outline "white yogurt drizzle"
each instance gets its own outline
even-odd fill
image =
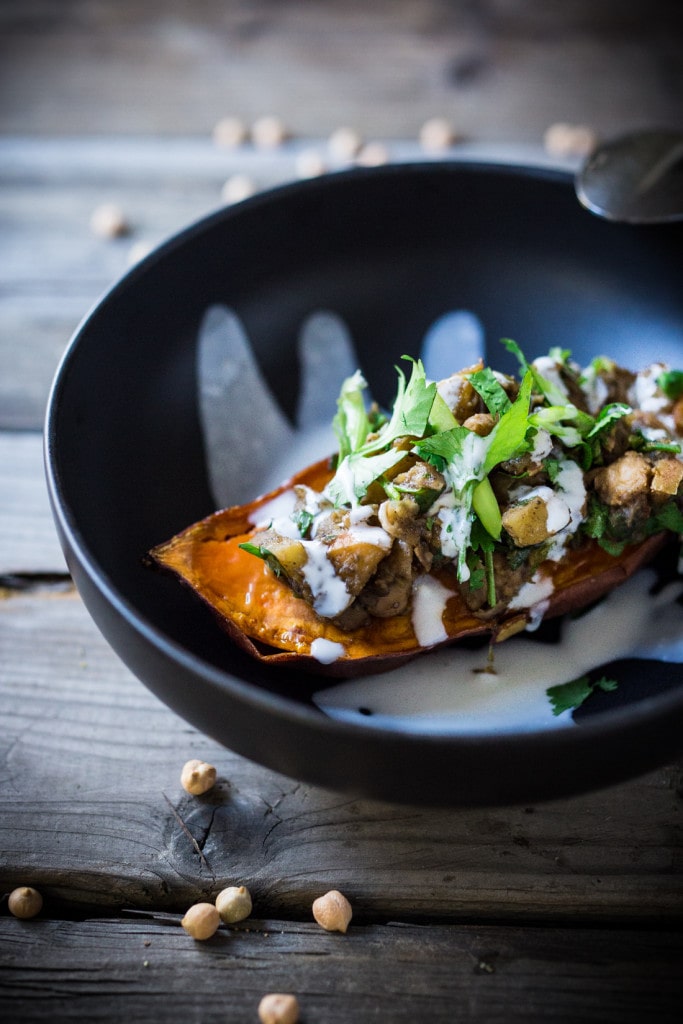
[[[554,586],[552,577],[542,574],[539,569],[530,580],[523,584],[517,593],[508,604],[509,610],[533,609],[533,619],[536,620],[543,609],[547,610],[548,601],[553,592]]]
[[[644,412],[658,413],[667,407],[670,401],[666,395],[659,389],[656,382],[657,378],[667,367],[661,363],[654,363],[638,373],[629,391],[629,399],[632,405]]]
[[[606,403],[608,399],[608,388],[602,377],[600,377],[594,367],[590,366],[584,373],[581,389],[585,396],[588,406],[589,412],[595,416]]]
[[[556,360],[549,356],[542,356],[533,360],[533,366],[543,378],[551,384],[567,399],[569,398],[568,390],[560,374],[560,368]]]
[[[413,586],[412,597],[412,626],[418,642],[421,647],[430,647],[447,639],[447,633],[443,624],[442,617],[448,600],[454,593],[433,577],[426,574],[417,578]]]
[[[327,555],[327,548],[319,541],[301,541],[306,553],[306,561],[302,569],[302,574],[311,592],[314,611],[324,617],[331,618],[341,613],[349,606],[353,599],[341,577],[337,575],[333,564]]]
[[[311,645],[310,652],[311,656],[320,663],[326,665],[330,664],[344,656],[345,652],[345,648],[343,644],[321,637],[314,639]]]

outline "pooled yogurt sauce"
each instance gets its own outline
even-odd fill
[[[571,710],[554,717],[546,689],[581,676],[600,665],[623,658],[650,658],[677,663],[683,662],[683,616],[677,599],[683,592],[683,581],[671,583],[655,596],[649,594],[656,579],[654,571],[644,569],[581,617],[563,621],[560,643],[545,644],[517,637],[495,647],[494,672],[487,671],[487,646],[474,650],[448,646],[420,657],[395,670],[336,684],[315,693],[312,699],[320,709],[333,718],[388,729],[398,728],[418,733],[445,732],[460,734],[533,730],[540,728],[566,727],[572,724]]]

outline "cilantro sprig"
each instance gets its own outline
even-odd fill
[[[265,562],[273,573],[278,578],[282,575],[283,571],[282,565],[273,553],[268,549],[261,545],[256,545],[250,542],[241,542],[238,547],[249,554],[259,558]]]
[[[391,446],[402,437],[422,437],[429,428],[429,421],[437,392],[435,382],[427,382],[422,360],[409,360],[413,363],[409,381],[398,366],[398,388],[391,418],[374,434],[370,432],[363,394],[368,385],[358,372],[344,382],[338,402],[338,409],[334,424],[340,442],[339,463],[335,475],[326,488],[326,495],[337,505],[355,505],[363,498],[370,485],[405,457],[405,451]]]
[[[611,692],[617,689],[618,681],[603,676],[592,682],[589,676],[585,675],[566,683],[549,687],[546,691],[552,707],[553,715],[557,716],[568,710],[576,710],[596,691]]]

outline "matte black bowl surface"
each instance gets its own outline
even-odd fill
[[[53,386],[47,417],[46,457],[49,488],[59,535],[75,582],[90,613],[119,656],[155,694],[196,727],[250,759],[307,782],[392,801],[454,805],[500,804],[555,797],[613,783],[657,766],[683,746],[683,687],[670,684],[681,666],[668,666],[668,684],[647,696],[608,705],[572,728],[474,736],[422,735],[334,721],[317,709],[309,698],[317,683],[298,673],[262,669],[228,641],[208,611],[174,580],[143,565],[145,551],[216,508],[209,486],[198,407],[196,353],[199,326],[210,306],[224,304],[237,313],[252,343],[255,358],[284,411],[291,416],[297,397],[296,341],[302,322],[315,310],[333,310],[347,325],[375,397],[389,403],[395,390],[395,365],[441,315],[452,309],[473,310],[484,328],[490,361],[503,370],[515,367],[497,340],[514,337],[531,357],[555,345],[570,348],[582,363],[604,351],[635,367],[662,356],[683,366],[683,226],[644,228],[603,223],[578,206],[567,174],[483,164],[428,163],[344,172],[274,190],[211,215],[163,245],[118,282],[81,324],[66,353]]]

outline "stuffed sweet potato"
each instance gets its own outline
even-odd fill
[[[529,364],[515,343],[505,343],[520,359],[520,379],[478,365],[430,383],[420,362],[413,361],[409,380],[400,369],[397,397],[390,417],[365,406],[365,382],[359,372],[343,384],[334,423],[340,447],[335,459],[306,468],[276,491],[247,505],[219,511],[152,550],[153,561],[174,572],[209,604],[232,637],[255,657],[273,664],[295,661],[306,667],[342,676],[377,671],[437,646],[481,633],[499,641],[550,616],[563,614],[591,603],[622,582],[683,529],[683,457],[683,373],[656,363],[636,375],[601,357],[582,370],[559,350]]]

